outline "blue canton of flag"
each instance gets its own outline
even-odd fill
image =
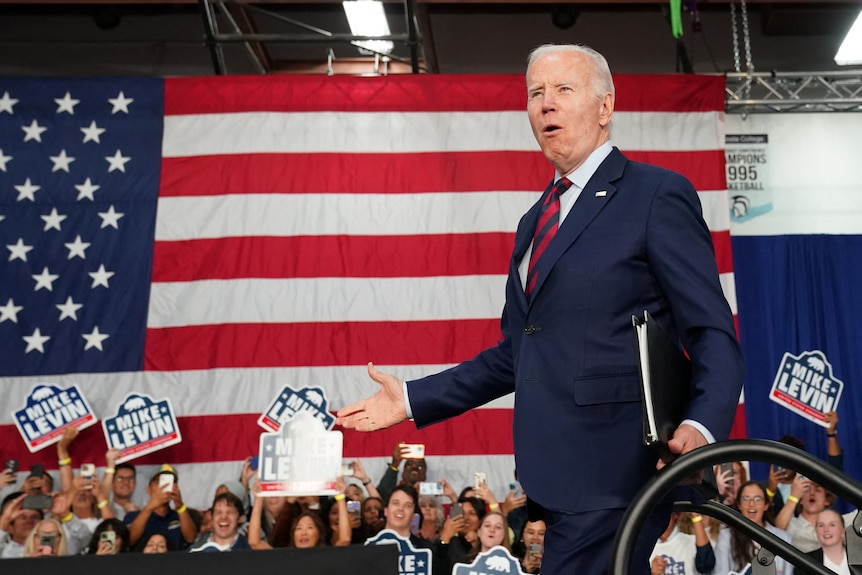
[[[141,370],[151,274],[156,207],[159,185],[163,106],[163,81],[155,79],[0,79],[0,345],[4,351],[0,366],[0,376]]]

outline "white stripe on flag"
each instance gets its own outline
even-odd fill
[[[153,283],[147,325],[152,328],[233,323],[349,322],[376,321],[414,321],[498,318],[503,306],[505,275],[405,278],[338,278],[256,279],[213,280]],[[426,294],[421,299],[415,294]]]
[[[532,134],[524,110],[487,112],[325,112],[281,113],[269,112],[165,116],[163,157],[171,157],[256,153],[396,153],[477,151],[538,151],[538,146]],[[680,150],[687,151],[723,149],[723,132],[717,125],[721,112],[619,112],[614,115],[613,143],[625,150],[666,151]]]
[[[735,276],[733,272],[728,272],[726,273],[719,274],[719,279],[724,295],[727,300],[733,315],[736,316],[738,312],[737,307],[737,303],[735,281]]]

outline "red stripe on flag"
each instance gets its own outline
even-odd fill
[[[553,173],[540,152],[453,152],[398,154],[251,154],[167,158],[163,159],[160,196],[207,196],[252,193],[411,193],[504,190],[542,190]]]
[[[729,230],[723,231],[715,231],[711,232],[713,247],[714,245],[716,263],[720,274],[733,272],[732,247]]]
[[[465,319],[441,321],[227,324],[148,329],[145,350],[145,370],[163,371],[242,367],[276,367],[362,365],[373,359],[376,363],[394,365],[456,363],[470,358],[483,349],[496,343],[501,337],[498,319]]]
[[[343,454],[345,458],[391,457],[393,446],[399,442],[425,443],[428,456],[488,455],[511,454],[513,449],[511,434],[512,409],[482,409],[472,411],[428,428],[417,430],[413,423],[405,422],[394,427],[372,433],[362,433],[335,427],[344,433]],[[260,414],[225,414],[221,415],[178,417],[178,424],[183,440],[180,444],[135,459],[130,462],[139,465],[169,463],[174,464],[237,461],[258,453],[259,434],[265,431],[256,423]],[[16,459],[22,462],[21,471],[26,471],[28,465],[40,463],[48,469],[56,470],[56,451],[52,446],[34,454],[29,453],[14,425],[1,425],[0,430],[0,444],[4,445],[4,459]],[[92,461],[100,466],[104,464],[105,445],[102,426],[95,426],[81,431],[74,445],[75,461]],[[487,433],[488,429],[500,430],[498,433]]]
[[[536,190],[538,195],[551,179],[552,171],[540,152],[499,151],[495,152],[445,152],[402,154],[255,154],[165,158],[162,163],[161,196],[212,196],[228,194],[306,193],[407,193]],[[682,173],[700,190],[722,190],[726,188],[723,151],[667,152],[623,151],[632,160],[650,162]]]
[[[153,282],[171,282],[213,279],[262,278],[365,277],[421,277],[506,274],[514,240],[514,233],[481,233],[375,237],[349,236],[238,237],[155,243]]]
[[[356,112],[429,112],[526,110],[526,84],[524,74],[509,75],[416,75],[405,77],[339,77],[335,80],[325,76],[302,75],[294,76],[271,76],[264,83],[256,76],[226,76],[175,78],[165,80],[165,115],[267,111],[316,112],[323,111]],[[724,110],[724,78],[720,76],[686,75],[623,75],[614,77],[617,111],[658,111],[675,112]]]

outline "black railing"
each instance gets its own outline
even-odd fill
[[[628,575],[631,571],[631,557],[635,542],[648,516],[659,502],[684,480],[702,470],[723,462],[740,460],[757,461],[780,465],[792,469],[840,496],[858,509],[862,509],[862,484],[806,452],[773,441],[757,440],[735,440],[710,445],[696,450],[681,457],[661,471],[643,487],[624,515],[621,528],[617,533],[612,554],[611,575]],[[815,575],[835,575],[829,569],[727,506],[713,502],[697,505],[687,502],[676,502],[675,509],[683,511],[693,511],[716,518],[759,543],[762,547],[752,564],[752,575],[774,573],[774,555],[781,556],[803,572]],[[862,514],[858,510],[853,524],[847,528],[847,552],[851,573],[862,575]]]

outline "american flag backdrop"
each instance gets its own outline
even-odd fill
[[[0,456],[57,468],[53,447],[30,455],[11,419],[35,384],[78,385],[99,417],[109,417],[130,391],[172,400],[184,442],[132,462],[144,466],[168,462],[177,465],[185,498],[192,506],[207,506],[218,483],[238,476],[241,460],[257,451],[258,417],[285,385],[322,387],[333,410],[376,391],[364,370],[367,362],[409,380],[463,361],[498,340],[507,266],[517,222],[554,175],[528,129],[523,76],[421,76],[374,78],[297,76],[154,79],[0,79]],[[618,76],[612,141],[631,158],[679,170],[696,184],[714,241],[722,283],[732,309],[736,311],[724,166],[724,85],[722,77],[689,76]],[[474,471],[485,471],[499,498],[512,477],[511,396],[420,432],[410,422],[375,434],[344,433],[344,457],[361,459],[376,481],[398,441],[426,443],[430,480],[446,478],[457,488],[469,483]],[[99,425],[85,430],[72,447],[73,465],[88,460],[103,466],[105,443]]]

